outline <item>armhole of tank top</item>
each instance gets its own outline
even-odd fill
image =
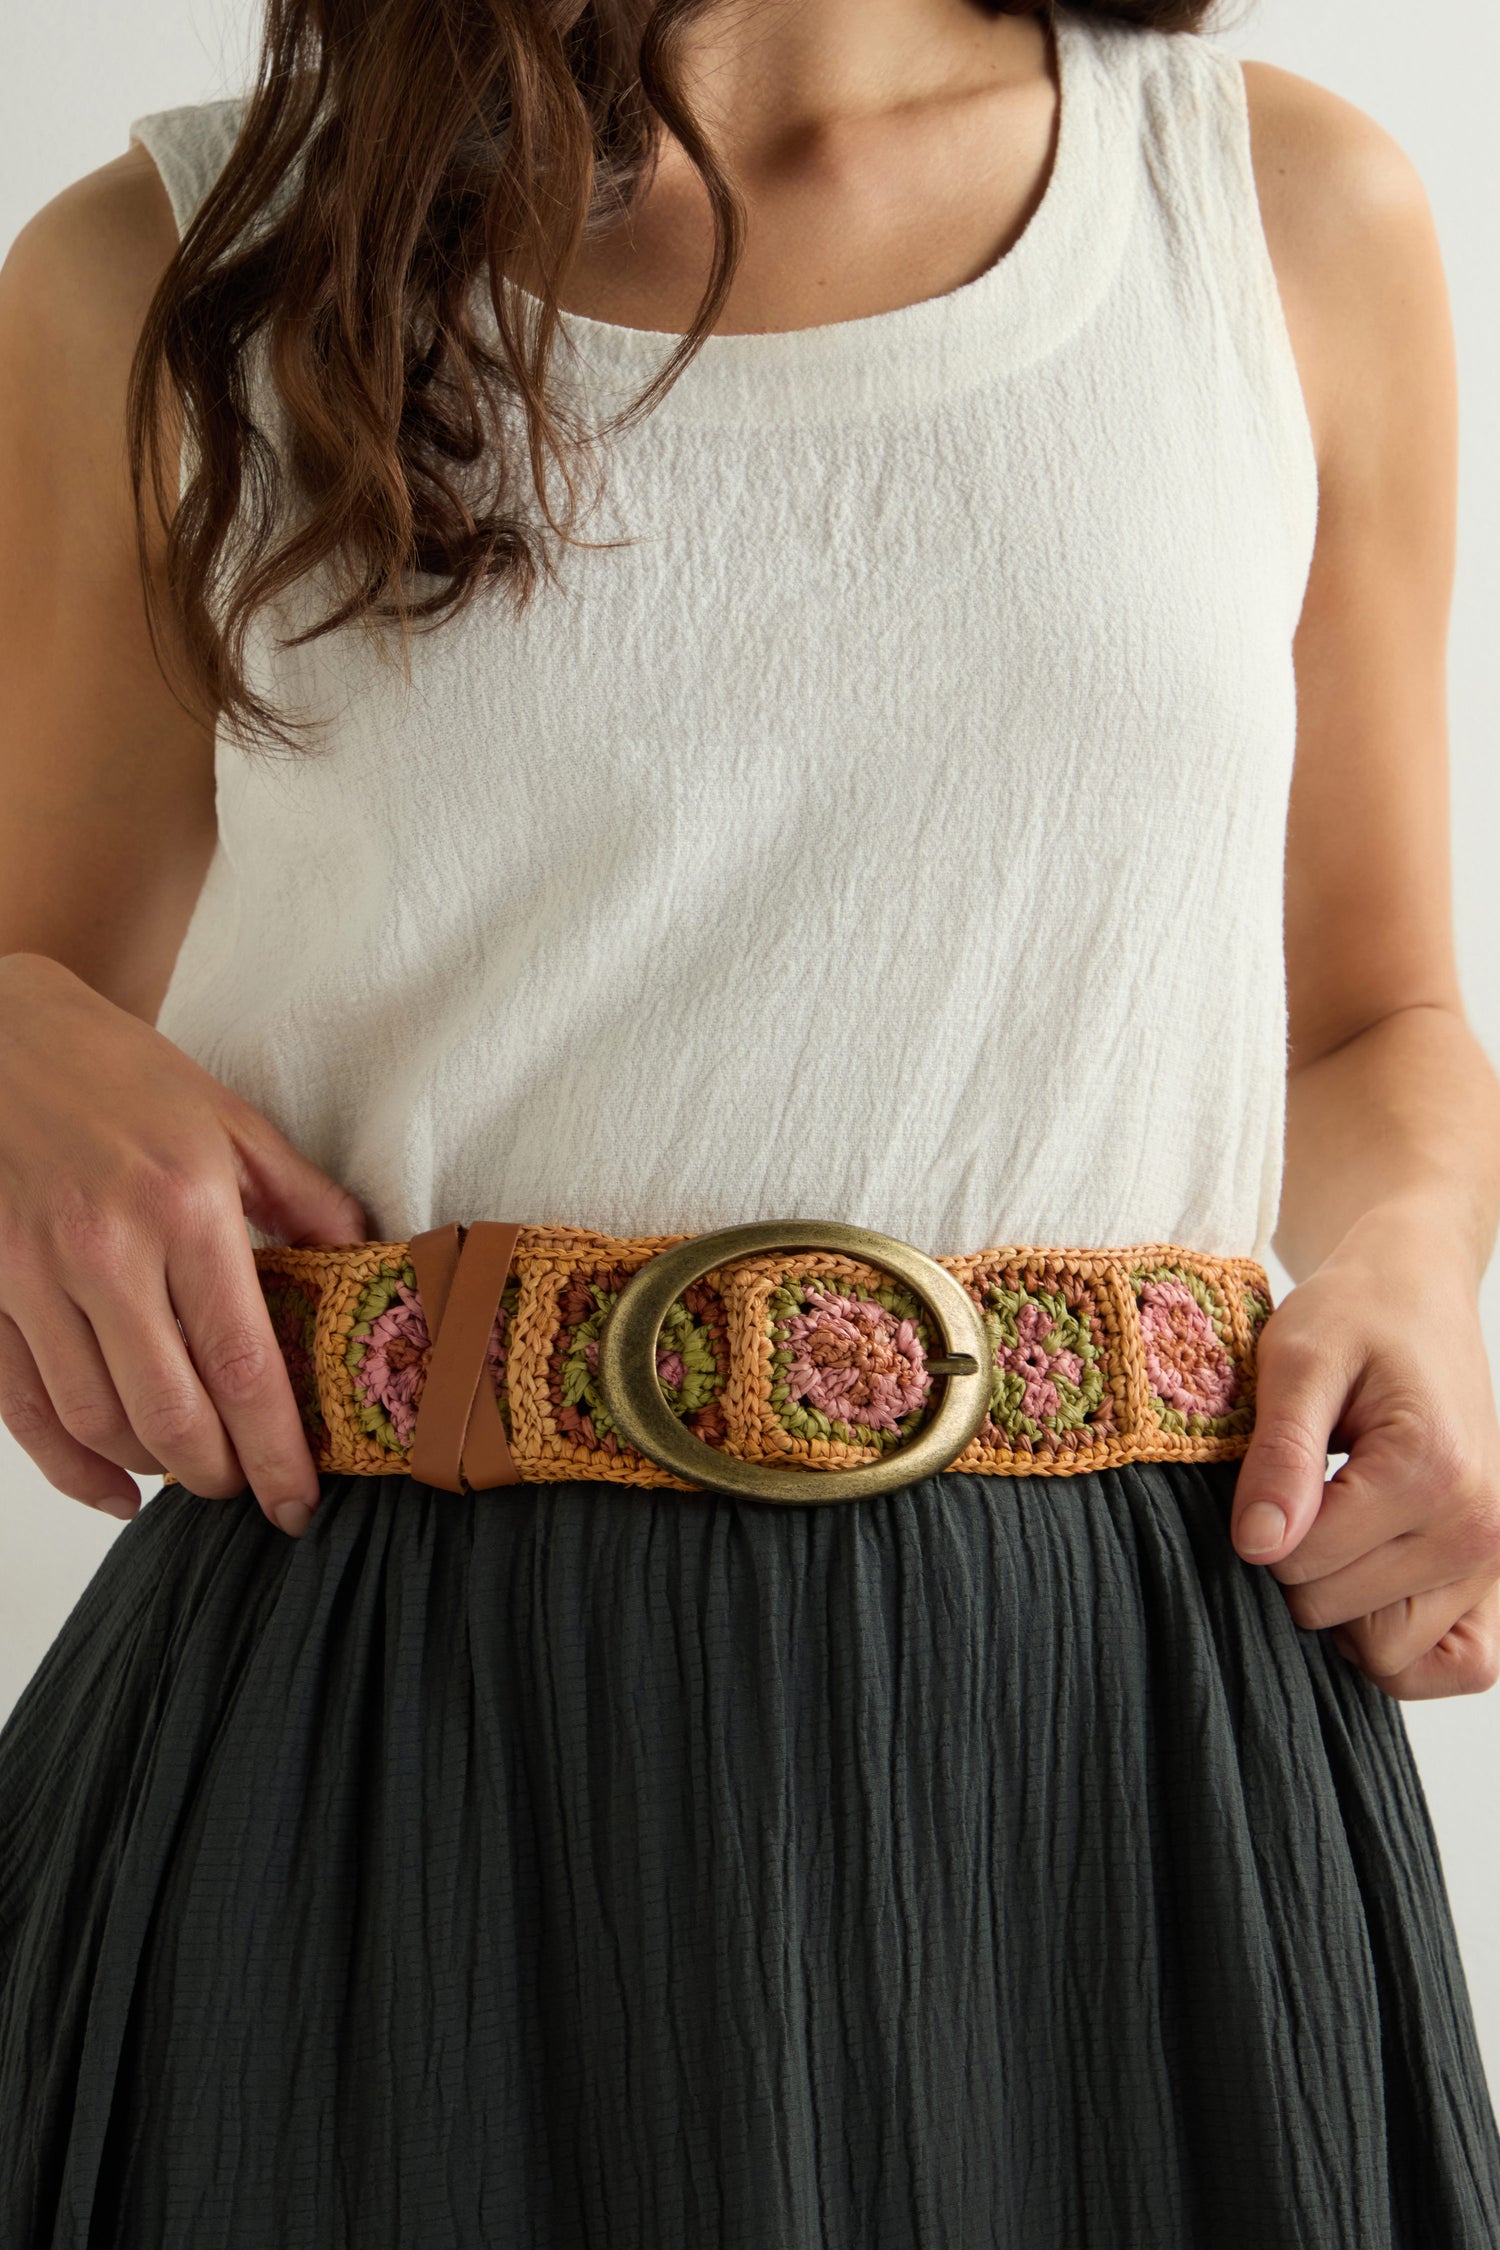
[[[233,145],[243,113],[243,101],[232,99],[151,112],[132,120],[127,131],[130,144],[143,147],[154,164],[168,194],[180,242],[196,212],[221,171]],[[184,436],[180,469],[179,498],[186,489],[190,470],[190,437]]]
[[[179,239],[184,235],[194,215],[223,168],[235,140],[243,110],[242,100],[230,99],[148,113],[133,120],[128,129],[129,142],[145,147],[162,179],[174,213]]]
[[[1220,91],[1217,120],[1224,154],[1230,272],[1218,261],[1221,292],[1259,409],[1284,498],[1288,531],[1288,634],[1295,631],[1310,573],[1319,509],[1319,473],[1315,440],[1280,285],[1266,232],[1255,170],[1247,83],[1239,57],[1220,41],[1199,36],[1192,44],[1207,51],[1208,67],[1217,74]],[[1286,1090],[1283,1076],[1263,1165],[1259,1196],[1258,1257],[1267,1261],[1284,1191],[1286,1144]],[[1279,1031],[1284,1045],[1287,1017],[1286,960],[1281,947]]]
[[[1221,80],[1233,216],[1237,221],[1231,248],[1243,262],[1239,327],[1241,348],[1254,356],[1253,370],[1261,379],[1269,434],[1287,497],[1295,576],[1294,613],[1300,611],[1312,560],[1319,506],[1319,473],[1315,440],[1279,281],[1266,232],[1255,172],[1248,89],[1240,59],[1220,41],[1201,37],[1194,43],[1206,50]]]

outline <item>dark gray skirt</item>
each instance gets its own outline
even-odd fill
[[[1228,1544],[1234,1463],[1019,1481],[945,1474],[878,1501],[792,1509],[577,1483],[457,1497],[402,1478],[330,1477],[310,1534],[290,1543],[253,1506],[165,1487],[118,1536],[0,1733],[0,2239],[7,2250],[924,2250],[1489,2250],[1500,2241],[1500,2154],[1434,1839],[1400,1709],[1288,1614],[1280,1586]]]

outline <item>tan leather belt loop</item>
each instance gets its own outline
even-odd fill
[[[487,1347],[520,1230],[519,1223],[477,1221],[462,1230],[457,1222],[419,1234],[410,1241],[409,1252],[433,1347],[411,1444],[410,1473],[419,1480],[452,1492],[489,1487],[520,1482],[493,1386],[484,1378]]]

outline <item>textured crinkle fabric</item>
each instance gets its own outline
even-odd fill
[[[253,619],[245,656],[257,690],[315,727],[308,757],[252,759],[222,734],[216,748],[218,841],[156,1023],[362,1200],[372,1234],[396,1241],[451,1219],[563,1220],[626,1236],[822,1215],[882,1229],[940,1256],[995,1244],[1174,1243],[1265,1260],[1279,1202],[1286,1054],[1283,925],[1285,822],[1297,730],[1293,640],[1315,538],[1316,454],[1257,202],[1241,65],[1219,44],[1058,12],[1061,119],[1051,180],[1019,242],[967,284],[887,312],[790,331],[714,335],[650,414],[608,444],[602,503],[577,528],[597,549],[552,543],[557,574],[518,617],[494,588],[402,653],[354,629],[309,638],[335,598],[319,571]],[[228,159],[243,113],[234,101],[160,110],[133,120],[186,227]],[[568,314],[561,365],[593,422],[645,390],[670,351],[668,336]],[[255,353],[246,380],[274,454],[286,436]]]
[[[1491,2250],[1500,2236],[1500,2157],[1436,1849],[1400,1709],[1288,1614],[1280,1587],[1230,1548],[1231,1463],[1004,1481],[948,1473],[873,1502],[790,1509],[576,1483],[457,1497],[401,1478],[331,1478],[309,1535],[288,1543],[253,1505],[166,1488],[118,1535],[0,1735],[0,2241],[13,2250],[1049,2250]]]

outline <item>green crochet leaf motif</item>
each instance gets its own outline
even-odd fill
[[[673,1413],[683,1419],[707,1405],[724,1386],[710,1333],[680,1297],[669,1306],[659,1335],[658,1358],[675,1351],[683,1361],[684,1374],[680,1386],[657,1378],[663,1395]],[[619,1292],[591,1282],[587,1289],[596,1309],[571,1331],[563,1356],[560,1375],[561,1403],[588,1415],[597,1437],[618,1433],[589,1360],[589,1345],[596,1344]]]
[[[355,1385],[356,1413],[360,1426],[389,1452],[404,1453],[406,1449],[383,1406],[366,1398],[358,1381],[368,1339],[374,1323],[388,1308],[403,1284],[408,1290],[417,1293],[416,1275],[409,1259],[398,1262],[383,1261],[356,1301],[354,1323],[345,1348],[345,1364]]]
[[[992,1283],[985,1290],[985,1324],[994,1368],[990,1406],[991,1420],[1013,1440],[1024,1436],[1035,1446],[1048,1434],[1055,1436],[1088,1426],[1098,1412],[1108,1390],[1105,1361],[1088,1318],[1072,1309],[1060,1292],[1008,1290]],[[1081,1376],[1075,1380],[1062,1365],[1049,1364],[1038,1372],[1057,1397],[1057,1409],[1037,1417],[1024,1411],[1029,1385],[1027,1366],[1006,1365],[1002,1353],[1022,1354],[1021,1317],[1028,1306],[1040,1311],[1047,1326],[1033,1327],[1028,1346],[1051,1364],[1067,1354],[1082,1362]]]

